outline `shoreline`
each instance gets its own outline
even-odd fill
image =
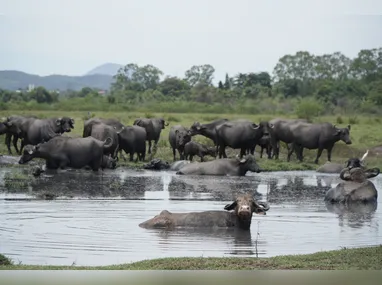
[[[29,265],[15,264],[8,258],[0,253],[0,270],[252,270],[256,269],[277,270],[291,270],[295,269],[312,270],[366,270],[382,270],[382,244],[369,246],[352,248],[344,248],[337,250],[324,251],[308,254],[284,255],[264,258],[246,257],[210,257],[206,258],[200,257],[161,258],[141,261],[124,264],[120,264],[101,266],[62,266],[40,265]]]

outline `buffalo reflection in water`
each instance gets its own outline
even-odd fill
[[[352,228],[360,228],[370,223],[373,219],[378,206],[378,202],[374,202],[364,203],[360,202],[348,203],[335,203],[325,202],[326,207],[328,211],[337,214],[339,221],[339,225],[342,227],[346,225]]]
[[[312,199],[310,200],[316,200],[323,199],[326,193],[331,187],[327,182],[323,183],[323,178],[319,176],[308,177],[298,176],[285,176],[285,178],[271,178],[267,181],[268,185],[268,191],[267,200],[270,202],[277,203],[291,201]]]
[[[173,176],[169,184],[168,189],[171,198],[180,199],[194,198],[197,199],[221,201],[235,199],[238,194],[251,193],[255,199],[261,199],[262,196],[257,190],[261,180],[255,180],[249,177],[229,177],[201,176],[196,177],[192,176]]]
[[[218,243],[222,242],[232,244],[229,254],[233,255],[252,256],[264,255],[267,253],[263,248],[266,243],[267,242],[256,236],[252,237],[251,232],[257,233],[257,226],[254,222],[253,229],[248,231],[244,231],[239,229],[206,228],[188,228],[169,230],[159,230],[149,229],[154,232],[159,236],[159,243],[162,245],[167,245],[171,246],[177,243],[199,242],[197,241],[203,242],[208,241],[208,243],[217,243],[216,251],[220,251]],[[208,249],[212,251],[213,249]]]

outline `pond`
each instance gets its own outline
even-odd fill
[[[362,213],[348,213],[337,207],[328,209],[323,200],[325,192],[340,181],[337,175],[320,174],[312,171],[249,173],[244,177],[196,177],[176,176],[175,172],[134,170],[120,168],[95,174],[90,171],[67,170],[57,175],[44,174],[37,178],[29,174],[22,184],[9,179],[9,173],[18,177],[23,175],[14,173],[26,171],[21,169],[0,168],[0,252],[23,264],[58,265],[105,265],[126,263],[148,259],[168,257],[227,257],[232,256],[255,257],[266,257],[289,254],[302,254],[320,251],[380,244],[382,239],[382,232],[379,227],[382,216],[381,208],[363,209]],[[238,235],[226,230],[181,230],[169,231],[141,229],[138,224],[158,214],[165,209],[175,212],[222,210],[225,205],[232,202],[237,193],[252,192],[258,200],[269,202],[271,207],[266,216],[254,215],[250,233]],[[33,199],[47,193],[53,193],[58,196],[53,200]],[[382,178],[378,177],[372,179],[378,190],[382,188]]]

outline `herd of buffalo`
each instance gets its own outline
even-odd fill
[[[268,159],[279,159],[280,141],[287,145],[287,162],[294,152],[298,161],[303,161],[303,149],[317,149],[316,164],[318,162],[323,150],[327,150],[327,158],[330,163],[332,150],[336,142],[341,141],[351,145],[350,132],[351,127],[340,128],[330,123],[311,123],[302,119],[289,119],[277,118],[269,121],[263,121],[257,124],[245,119],[230,120],[220,119],[207,123],[194,122],[191,126],[174,125],[170,128],[168,140],[172,150],[174,163],[169,163],[160,159],[152,159],[144,165],[144,169],[159,170],[166,169],[175,170],[177,175],[220,175],[243,176],[249,171],[258,173],[262,171],[254,156],[255,146],[261,146],[260,158],[265,148]],[[84,122],[82,137],[72,137],[62,134],[71,132],[75,123],[73,118],[66,117],[42,119],[35,116],[10,116],[0,121],[0,134],[5,134],[5,141],[9,154],[12,155],[11,141],[20,158],[17,163],[24,164],[37,157],[46,160],[43,169],[86,168],[96,171],[107,168],[114,169],[120,158],[126,159],[123,153],[128,154],[130,161],[146,161],[146,154],[151,155],[153,150],[157,148],[162,130],[169,125],[163,118],[137,118],[130,127],[116,119],[90,118]],[[265,214],[269,209],[269,204],[255,201],[251,195],[239,196],[232,204],[225,206],[226,211],[209,211],[198,213],[171,213],[165,210],[158,215],[140,225],[141,227],[164,228],[195,226],[237,227],[248,230],[251,223],[252,213]],[[379,175],[379,168],[367,169],[364,163],[367,153],[361,159],[355,158],[349,159],[346,165],[338,165],[334,173],[339,173],[342,182],[327,192],[324,201],[335,202],[377,202],[377,191],[374,184],[368,179]],[[198,134],[211,139],[213,146],[207,146],[191,139]],[[240,155],[227,159],[226,148],[240,149]],[[201,162],[193,162],[193,156],[199,157]],[[204,161],[207,154],[215,159]],[[334,164],[325,164],[324,167],[333,167]],[[18,140],[22,143],[18,149]],[[179,161],[175,158],[179,155]]]

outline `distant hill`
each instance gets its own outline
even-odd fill
[[[96,74],[109,75],[113,76],[117,74],[119,69],[122,67],[123,67],[123,65],[112,63],[106,63],[96,67],[85,74],[86,75],[92,75]]]
[[[0,89],[15,90],[20,88],[24,89],[28,87],[29,84],[33,84],[35,87],[42,86],[49,90],[61,90],[61,91],[70,89],[75,90],[80,90],[84,87],[96,88],[104,90],[109,90],[111,84],[114,80],[112,75],[98,74],[93,74],[81,76],[52,75],[46,76],[41,76],[30,74],[24,72],[12,70],[4,70],[0,72]]]

